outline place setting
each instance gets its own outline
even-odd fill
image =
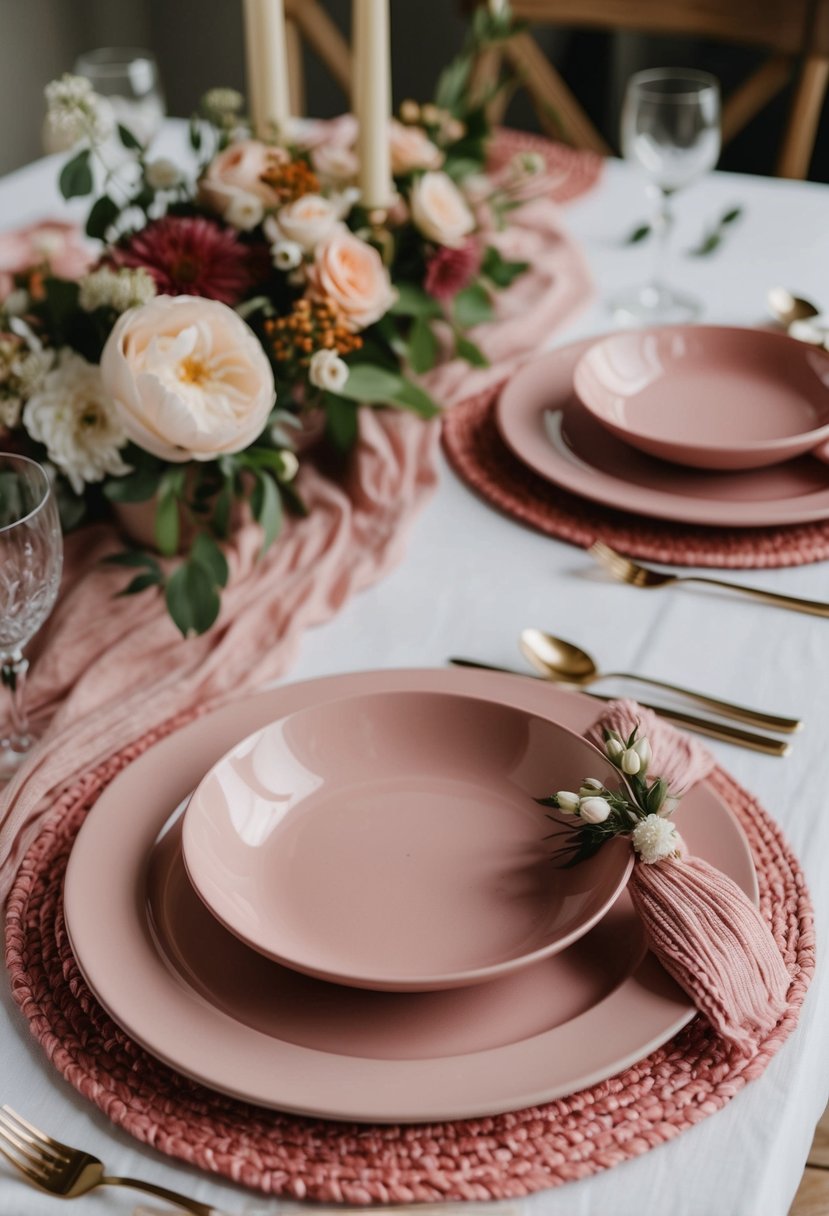
[[[184,118],[166,117],[166,52],[106,46],[70,55],[75,70],[43,83],[45,159],[0,186],[10,204],[0,237],[0,885],[7,983],[1,1002],[0,1207],[30,1216],[70,1198],[81,1215],[132,1201],[209,1216],[274,1213],[286,1203],[320,1211],[487,1205],[507,1216],[553,1215],[584,1198],[584,1212],[648,1213],[644,1193],[711,1205],[694,1156],[746,1127],[813,1041],[823,976],[816,972],[815,922],[825,915],[818,876],[822,622],[829,612],[818,578],[758,585],[709,573],[812,565],[829,557],[829,356],[818,305],[779,286],[768,295],[776,329],[706,323],[704,302],[679,285],[674,209],[704,189],[735,116],[713,76],[689,67],[634,72],[621,107],[621,162],[614,163],[535,42],[521,5],[476,4],[427,101],[393,95],[392,71],[417,31],[389,0],[353,0],[347,37],[322,5],[244,0],[232,26],[244,59],[245,93],[218,81]],[[580,202],[620,217],[631,170],[644,175],[653,215],[632,246],[651,242],[655,274],[634,288],[604,289],[600,243],[569,231]],[[305,101],[304,47],[347,96],[344,113],[319,119]],[[751,185],[710,233],[711,253],[752,222]],[[573,340],[562,333],[600,293],[604,331]],[[512,130],[505,108],[516,90],[527,89],[539,130]],[[55,219],[34,205],[53,191],[62,201]]]

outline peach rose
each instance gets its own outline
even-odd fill
[[[235,453],[250,445],[264,429],[275,399],[274,379],[269,361],[253,332],[234,310],[217,301],[184,295],[158,297],[123,314],[109,336],[100,361],[103,387],[112,399],[125,434],[140,447],[170,462],[207,461],[227,453]]]
[[[439,244],[453,248],[459,248],[475,227],[475,219],[465,199],[448,175],[441,171],[425,173],[415,181],[410,193],[410,203],[412,219],[423,235]]]
[[[323,185],[339,186],[353,182],[356,178],[359,167],[357,155],[353,148],[330,143],[320,145],[311,152],[312,167]]]
[[[380,319],[387,311],[396,298],[388,273],[377,250],[355,236],[343,226],[339,226],[324,242],[317,246],[314,263],[309,267],[308,276],[312,293],[319,297],[328,297],[340,310],[347,325],[353,330],[363,329]]]
[[[444,160],[444,154],[428,137],[420,127],[405,125],[395,119],[391,119],[389,133],[392,171],[395,175],[407,173],[417,169],[436,170],[441,166]]]
[[[339,219],[337,208],[331,201],[318,194],[306,194],[287,204],[280,209],[271,228],[276,227],[283,239],[297,243],[307,253],[311,253],[320,242],[330,235]]]
[[[199,184],[199,199],[213,211],[224,217],[234,201],[252,197],[258,199],[264,208],[274,207],[278,201],[277,195],[269,185],[262,181],[263,174],[275,163],[287,160],[287,154],[284,149],[273,147],[256,140],[250,139],[232,143],[210,162]]]

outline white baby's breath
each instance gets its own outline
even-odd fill
[[[155,283],[150,274],[142,268],[131,269],[127,268],[114,269],[109,267],[101,267],[82,278],[79,285],[79,306],[83,311],[90,312],[102,307],[109,307],[120,314],[132,307],[136,307],[146,303],[157,294]]]
[[[114,128],[115,120],[111,105],[106,99],[95,93],[89,80],[83,77],[66,73],[59,79],[51,82],[44,88],[47,105],[47,130],[52,151],[67,150],[82,140],[87,140],[93,145],[102,143],[109,138]]]
[[[15,334],[3,333],[0,337],[0,426],[12,428],[18,425],[22,408],[26,400],[39,386],[51,366],[53,355],[51,351],[29,347],[23,339]]]
[[[44,378],[39,388],[29,399],[23,411],[23,423],[32,438],[45,445],[49,459],[68,479],[75,493],[81,494],[86,483],[101,481],[106,475],[119,476],[131,472],[118,451],[127,441],[112,403],[103,388],[99,366],[89,363],[69,348],[60,351],[56,365]]]

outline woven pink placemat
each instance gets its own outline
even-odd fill
[[[726,568],[772,568],[806,564],[829,559],[829,521],[769,528],[714,528],[665,522],[596,504],[554,486],[521,463],[502,441],[496,425],[494,407],[500,388],[493,388],[457,404],[444,415],[442,436],[445,452],[458,475],[491,505],[543,533],[585,548],[598,539],[628,555],[668,564]]]
[[[495,173],[506,165],[515,155],[526,152],[540,154],[545,162],[548,176],[547,193],[558,203],[567,203],[586,193],[595,185],[603,170],[605,159],[598,154],[586,149],[578,149],[533,133],[502,127],[497,130],[490,149],[487,167],[489,172]]]
[[[710,779],[739,820],[750,842],[757,870],[761,905],[792,976],[787,1011],[750,1060],[726,1049],[699,1017],[663,1048],[605,1082],[548,1104],[494,1117],[424,1126],[375,1126],[326,1122],[266,1111],[215,1093],[169,1069],[143,1050],[114,1024],[86,987],[69,947],[62,912],[63,877],[71,846],[90,806],[113,776],[160,738],[194,715],[185,715],[104,763],[63,794],[24,859],[8,902],[6,959],[14,996],[34,1035],[58,1071],[117,1124],[161,1152],[266,1193],[300,1199],[361,1204],[437,1200],[481,1200],[522,1196],[594,1174],[659,1146],[723,1107],[746,1083],[759,1076],[795,1026],[814,966],[813,916],[803,874],[773,820],[744,789],[719,768]]]

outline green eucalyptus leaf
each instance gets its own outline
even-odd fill
[[[90,152],[89,148],[84,148],[68,161],[63,167],[59,176],[59,188],[62,195],[65,199],[87,195],[93,190],[93,177],[90,165]]]
[[[409,381],[403,380],[400,389],[392,399],[393,404],[412,411],[423,418],[430,418],[440,414],[440,408],[425,390]]]
[[[397,289],[397,297],[389,310],[393,315],[434,317],[442,315],[442,310],[440,304],[420,286],[406,282],[401,282],[396,285]]]
[[[326,419],[326,435],[337,450],[345,454],[350,451],[356,442],[358,434],[357,407],[356,403],[334,394],[328,393],[325,397],[324,404]]]
[[[628,245],[632,245],[640,243],[649,237],[652,232],[652,226],[647,223],[643,223],[632,230],[626,238],[624,243]]]
[[[281,527],[282,519],[281,498],[275,482],[267,472],[257,472],[257,481],[251,499],[251,506],[255,517],[263,529],[264,537],[261,553],[264,554],[277,536]]]
[[[455,347],[457,356],[465,360],[474,367],[485,368],[489,366],[489,362],[480,347],[462,334],[456,332],[455,339]]]
[[[190,552],[190,560],[198,562],[209,572],[213,579],[215,585],[222,587],[226,586],[229,575],[228,563],[221,549],[214,539],[205,533],[199,533],[195,539]]]
[[[410,365],[416,373],[421,374],[430,371],[435,365],[439,352],[439,343],[427,318],[423,316],[415,317],[409,336],[408,352]]]
[[[395,399],[405,382],[399,374],[388,369],[367,363],[349,364],[349,376],[347,382],[337,395],[354,401],[372,403],[387,403]]]
[[[132,473],[122,477],[106,481],[103,488],[104,495],[111,501],[116,502],[141,502],[149,500],[157,493],[163,469],[145,466],[135,469]]]
[[[160,576],[151,570],[146,572],[136,575],[127,586],[117,593],[118,597],[122,597],[136,594],[152,586],[159,586],[161,582]]]
[[[142,148],[142,144],[134,134],[124,125],[119,123],[117,127],[117,131],[120,141],[125,148],[135,151],[140,151]]]
[[[485,287],[479,283],[473,283],[458,293],[455,297],[453,303],[453,315],[456,322],[462,329],[467,329],[491,319],[493,314],[493,307],[491,298]]]
[[[90,237],[103,240],[108,229],[118,217],[120,210],[112,198],[107,195],[103,195],[96,200],[91,209],[86,222],[86,234]]]
[[[156,544],[161,554],[165,556],[172,556],[178,551],[180,539],[180,522],[179,503],[176,494],[169,492],[164,494],[159,498],[156,508],[154,524],[154,533]]]
[[[211,574],[200,562],[187,559],[168,579],[166,590],[166,603],[170,615],[184,637],[206,632],[217,619],[220,608],[220,598]]]
[[[495,247],[489,246],[485,251],[481,268],[482,273],[496,286],[502,288],[508,287],[530,267],[528,262],[506,260]]]
[[[104,563],[129,568],[147,569],[160,577],[161,571],[158,561],[152,555],[132,550],[109,555],[102,559]]]

